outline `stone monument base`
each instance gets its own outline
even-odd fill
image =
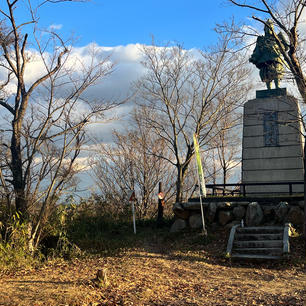
[[[303,181],[303,151],[302,128],[299,107],[296,98],[286,95],[286,89],[278,89],[274,90],[265,90],[257,92],[256,99],[247,101],[244,106],[243,134],[242,153],[242,183],[274,183],[297,182]],[[273,193],[278,194],[289,194],[289,185],[268,185],[266,186],[247,186],[246,191],[247,195],[269,194]],[[292,193],[303,193],[303,185],[293,185]]]

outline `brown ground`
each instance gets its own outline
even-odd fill
[[[301,258],[302,254],[302,240],[298,238],[292,239],[292,251],[291,260],[283,263],[276,262],[230,262],[222,257],[226,243],[226,236],[220,234],[216,236],[208,243],[203,245],[201,236],[197,233],[189,233],[179,240],[180,244],[189,242],[189,246],[183,249],[178,247],[178,242],[173,235],[165,239],[153,234],[149,239],[144,240],[136,247],[132,249],[126,249],[115,255],[106,257],[93,256],[71,261],[55,261],[37,269],[16,272],[12,274],[1,275],[0,284],[0,305],[29,305],[33,306],[40,305],[151,305],[159,306],[192,305],[206,306],[215,305],[306,305],[306,269],[305,260]],[[107,280],[99,282],[93,282],[98,269],[106,270]]]

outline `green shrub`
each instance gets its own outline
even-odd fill
[[[22,221],[20,214],[17,212],[6,222],[5,226],[1,221],[1,229],[3,234],[0,240],[0,266],[2,271],[11,270],[17,269],[30,266],[37,262],[38,258],[33,256],[29,250],[28,243],[28,232],[29,228],[28,223]]]
[[[44,228],[43,235],[40,244],[40,250],[45,257],[50,258],[58,257],[66,259],[69,259],[80,256],[82,253],[78,246],[72,242],[68,234],[67,230],[69,222],[73,220],[76,215],[76,206],[73,202],[68,205],[61,204],[57,206],[53,213],[49,218],[49,222]]]

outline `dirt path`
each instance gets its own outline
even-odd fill
[[[138,249],[131,251],[125,252],[120,256],[87,259],[51,264],[37,270],[25,271],[20,271],[14,275],[0,277],[0,305],[11,306],[29,305],[33,306],[40,305],[146,305],[164,306],[189,305],[209,306],[228,305],[306,305],[306,280],[305,267],[288,265],[287,267],[279,264],[269,266],[265,264],[239,265],[235,264],[231,266],[220,257],[215,263],[208,259],[206,251],[174,252],[167,252],[161,253]],[[92,282],[98,269],[106,269],[109,286],[102,283],[100,289]]]

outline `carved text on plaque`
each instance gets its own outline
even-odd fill
[[[266,112],[268,113],[264,113],[263,119],[264,123],[264,145],[267,146],[278,146],[279,144],[279,140],[278,121],[278,112]]]

